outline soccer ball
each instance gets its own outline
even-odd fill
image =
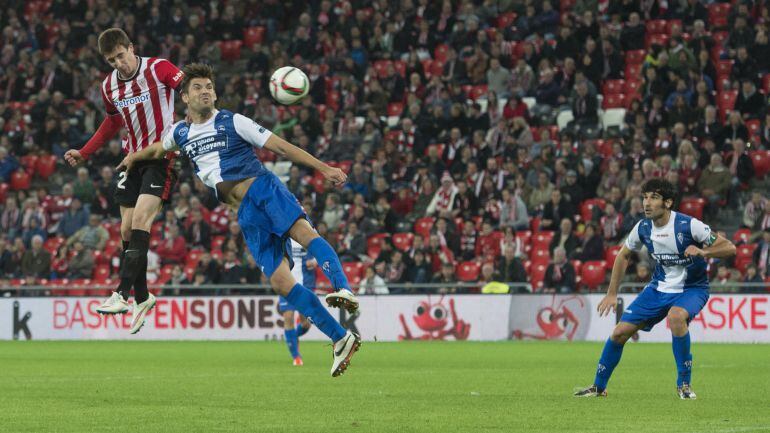
[[[297,103],[308,93],[310,86],[308,77],[303,71],[295,67],[289,66],[285,66],[275,71],[272,75],[270,81],[270,92],[274,99],[281,104],[286,105],[291,105]]]

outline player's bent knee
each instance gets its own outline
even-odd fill
[[[305,248],[307,248],[310,242],[315,238],[319,237],[318,233],[314,230],[308,221],[303,218],[296,221],[292,226],[289,231],[289,236],[295,240],[301,245]]]
[[[626,344],[627,340],[631,338],[636,331],[636,327],[625,325],[621,323],[614,328],[612,333],[610,339],[617,344]]]
[[[683,309],[674,307],[667,313],[667,318],[670,323],[675,324],[681,325],[686,324],[689,315],[687,311]]]

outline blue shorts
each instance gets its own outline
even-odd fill
[[[680,293],[667,293],[661,292],[648,285],[639,295],[625,310],[620,321],[643,326],[642,331],[650,331],[654,325],[666,318],[670,307],[677,307],[685,309],[688,313],[688,323],[701,311],[709,298],[709,293],[707,289],[687,289]]]
[[[269,278],[276,270],[284,257],[288,257],[290,269],[293,265],[291,254],[291,242],[287,232],[298,219],[306,218],[306,214],[297,200],[293,195],[280,181],[274,174],[268,173],[263,175],[256,177],[243,199],[238,211],[238,221],[250,251],[252,255],[264,274]]]
[[[286,298],[282,296],[279,296],[278,307],[278,309],[279,313],[283,313],[287,311],[296,311],[296,308],[286,300]]]

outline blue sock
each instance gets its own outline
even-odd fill
[[[311,326],[309,323],[307,327],[302,326],[302,324],[301,324],[296,328],[298,337],[300,337],[307,333],[309,330]]]
[[[317,296],[313,292],[301,285],[297,283],[292,289],[286,297],[287,301],[296,308],[299,313],[308,318],[326,335],[334,342],[339,340],[344,337],[346,331],[331,315],[321,303]]]
[[[682,386],[683,383],[691,383],[691,377],[692,357],[690,350],[691,341],[689,332],[683,336],[679,337],[672,335],[672,347],[677,369],[677,386]]]
[[[310,242],[307,249],[310,254],[315,257],[324,273],[330,281],[335,290],[346,289],[350,290],[350,286],[347,278],[344,272],[340,261],[336,253],[327,241],[321,237],[317,237]]]
[[[607,388],[607,384],[614,369],[619,362],[622,355],[624,345],[613,342],[609,337],[605,344],[598,366],[595,378],[594,383],[599,390],[603,390]]]
[[[284,330],[285,340],[286,343],[292,357],[293,358],[297,358],[299,355],[297,329],[292,329],[290,330]]]

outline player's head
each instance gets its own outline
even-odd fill
[[[98,49],[110,66],[119,71],[123,77],[129,77],[135,70],[137,66],[137,62],[133,46],[128,36],[122,29],[116,28],[111,28],[102,32],[98,38]]]
[[[214,86],[214,74],[211,66],[203,63],[192,63],[187,65],[183,68],[184,76],[181,85],[181,92],[183,101],[187,104],[191,111],[202,112],[213,110],[217,98]]]
[[[655,178],[645,182],[642,188],[644,213],[647,218],[657,219],[672,209],[676,195],[675,187],[669,182],[660,178]]]

